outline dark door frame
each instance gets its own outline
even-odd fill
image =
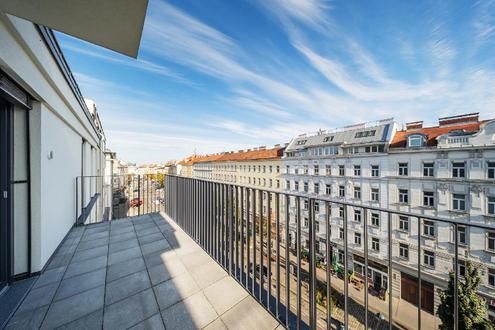
[[[11,186],[12,170],[12,104],[8,103],[4,99],[0,98],[0,291],[12,281],[12,267],[13,237],[12,212],[12,190]]]

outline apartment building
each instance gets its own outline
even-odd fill
[[[77,216],[75,195],[76,177],[83,175],[103,175],[105,160],[105,137],[94,102],[90,108],[83,98],[51,30],[22,19],[0,12],[0,172],[0,242],[2,254],[0,260],[0,288],[18,279],[30,276],[41,271],[73,225]],[[79,192],[81,201],[87,203],[95,192],[88,186]]]
[[[467,219],[473,222],[487,223],[495,219],[494,179],[495,167],[495,120],[479,121],[477,113],[440,119],[437,127],[424,127],[422,122],[409,123],[401,131],[393,120],[351,126],[335,131],[300,136],[292,140],[286,149],[283,159],[286,191],[302,193],[310,197],[323,196],[360,205],[434,216],[449,219]],[[439,302],[437,288],[446,288],[449,272],[453,267],[454,240],[452,224],[419,219],[421,244],[420,261],[422,265],[422,308],[432,313]],[[393,294],[417,305],[418,217],[392,216],[392,278]],[[495,271],[489,267],[494,264],[495,234],[472,228],[459,227],[460,257],[459,274],[463,274],[464,261],[468,259],[482,270],[483,283],[480,292],[492,305],[495,301]],[[369,279],[386,289],[388,282],[388,221],[386,212],[372,212],[368,215]],[[330,221],[330,235],[334,253],[338,262],[343,265],[343,206],[327,209],[316,201],[315,210],[317,246],[320,257],[325,256],[326,221]],[[363,212],[361,208],[348,208],[348,267],[358,274],[364,275],[364,251]],[[308,201],[303,199],[301,203],[302,246],[308,248]],[[296,205],[293,197],[290,208],[291,247],[296,248],[295,223]]]

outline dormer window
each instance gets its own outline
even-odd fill
[[[334,136],[328,136],[324,138],[323,141],[324,142],[329,142],[333,141]]]
[[[415,135],[410,135],[408,138],[408,147],[410,148],[414,148],[423,147],[425,143],[425,139],[423,135],[419,135],[417,134]]]
[[[303,145],[308,141],[306,140],[300,140],[296,142],[296,145]]]

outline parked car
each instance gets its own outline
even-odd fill
[[[143,204],[143,200],[137,199],[139,198],[135,198],[131,200],[129,204],[131,208],[132,207],[137,207]]]

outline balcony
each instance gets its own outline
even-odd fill
[[[158,212],[124,219],[76,227],[72,229],[44,271],[37,279],[5,329],[60,328],[111,329],[138,328],[161,329],[222,329],[275,329],[280,323],[271,315],[238,283],[175,223]]]

